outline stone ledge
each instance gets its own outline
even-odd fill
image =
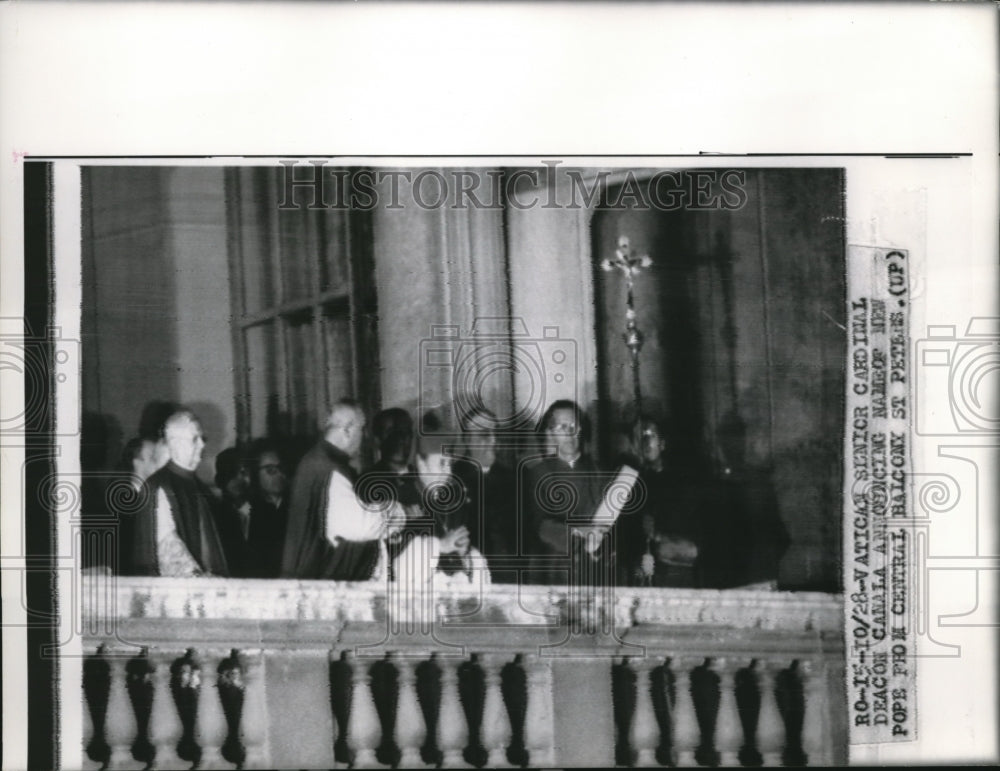
[[[186,579],[121,577],[83,577],[80,598],[84,620],[181,620],[320,623],[339,626],[411,621],[430,616],[437,627],[464,632],[500,626],[558,629],[580,605],[567,599],[566,587],[499,585],[456,588],[432,596],[418,593],[402,596],[397,585],[376,584],[286,580]],[[613,608],[615,629],[639,631],[645,627],[695,627],[704,631],[732,629],[831,636],[843,634],[842,595],[748,590],[637,589],[621,587],[608,596],[606,607]]]

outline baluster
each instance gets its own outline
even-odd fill
[[[779,672],[776,677],[776,694],[779,711],[784,723],[785,731],[785,745],[781,760],[785,765],[798,766],[805,765],[806,761],[803,751],[803,716],[804,704],[803,683],[800,677],[800,662],[796,659],[789,667]]]
[[[202,749],[202,756],[199,767],[208,769],[229,768],[229,764],[222,757],[221,748],[226,739],[227,731],[226,719],[222,706],[218,684],[219,677],[214,658],[206,661],[201,671],[202,681],[198,699],[197,736]]]
[[[666,658],[657,655],[651,662],[650,673],[651,693],[654,711],[654,715],[659,731],[659,742],[655,752],[655,757],[659,765],[666,765],[673,762],[669,753],[672,747],[672,728],[670,720],[672,706],[671,685],[671,678]]]
[[[759,661],[758,680],[760,692],[760,708],[757,726],[756,746],[762,756],[764,765],[771,767],[780,766],[785,742],[785,730],[783,721],[778,708],[775,692],[775,672],[779,665],[765,661]]]
[[[395,724],[398,711],[398,670],[390,660],[391,654],[386,653],[384,657],[372,663],[369,669],[370,686],[381,728],[381,739],[376,751],[376,759],[385,766],[393,766],[397,764],[400,751],[394,740]]]
[[[552,720],[551,669],[549,662],[539,660],[534,656],[525,656],[528,684],[527,704],[525,718],[525,746],[529,753],[529,761],[532,766],[553,766],[554,744]]]
[[[404,655],[394,654],[393,660],[398,672],[398,697],[394,739],[401,752],[399,766],[406,768],[420,767],[424,765],[420,751],[426,739],[426,727],[416,688],[416,677],[413,661]]]
[[[132,746],[132,756],[144,765],[149,765],[155,757],[155,749],[149,738],[149,728],[154,690],[154,669],[149,660],[148,648],[143,647],[140,654],[126,663],[126,683],[130,700],[137,722],[137,730],[136,739]]]
[[[670,670],[674,676],[674,698],[671,710],[673,752],[678,766],[696,766],[695,752],[700,740],[700,732],[691,691],[690,666],[692,662],[677,658],[672,658],[669,663]]]
[[[438,749],[442,752],[442,768],[462,768],[467,766],[462,755],[468,741],[468,728],[458,689],[458,675],[457,670],[460,660],[445,656],[437,658],[441,674],[441,698],[436,729]]]
[[[264,666],[263,653],[245,659],[245,700],[242,718],[242,737],[246,752],[244,768],[266,768],[268,763],[266,740],[267,740],[267,712],[264,683]]]
[[[528,763],[525,740],[525,719],[528,693],[526,673],[522,662],[524,656],[517,654],[514,661],[501,668],[501,693],[511,722],[512,736],[507,755],[510,762],[516,766],[524,766]]]
[[[111,680],[105,727],[105,737],[111,749],[109,767],[113,769],[141,769],[143,765],[132,758],[131,748],[137,734],[137,722],[127,693],[126,672],[127,659],[122,655],[113,653],[110,657],[110,672]]]
[[[501,670],[506,662],[502,656],[485,654],[479,657],[485,679],[485,693],[481,733],[483,746],[488,752],[487,766],[493,768],[507,766],[507,747],[512,737],[512,729],[501,688]]]
[[[353,686],[353,665],[348,659],[348,651],[331,650],[329,660],[329,688],[330,704],[333,717],[332,732],[335,764],[349,765],[351,758],[351,750],[348,744],[348,723],[350,715]],[[287,678],[287,658],[281,668]]]
[[[170,689],[182,727],[182,734],[176,746],[177,755],[181,760],[196,764],[201,760],[202,751],[195,738],[196,726],[199,703],[199,692],[201,688],[201,668],[195,657],[194,649],[188,649],[183,657],[176,659],[170,666],[171,678]]]
[[[366,661],[357,659],[353,653],[348,658],[352,672],[351,706],[347,729],[347,742],[354,755],[352,767],[361,768],[373,768],[379,766],[375,752],[381,740],[381,726],[370,687],[369,665]]]
[[[547,662],[541,671],[542,685],[546,698],[547,707],[542,714],[542,722],[543,734],[547,739],[547,750],[543,755],[548,765],[555,765],[555,746],[553,692],[553,674],[551,666],[551,662]]]
[[[613,729],[614,765],[619,766],[632,766],[633,755],[630,739],[630,728],[635,709],[635,676],[626,658],[619,663],[610,664]]]
[[[94,727],[86,697],[84,695],[81,712],[82,745],[81,768],[85,771],[93,771],[101,768],[101,763],[92,760],[85,749],[90,746],[94,736]]]
[[[229,657],[221,662],[218,668],[218,692],[225,719],[227,733],[221,749],[222,756],[226,761],[242,768],[246,758],[246,750],[241,740],[240,726],[245,700],[245,677],[238,650],[233,648]]]
[[[631,747],[635,754],[635,766],[650,767],[658,765],[655,754],[659,743],[659,727],[656,720],[651,694],[650,671],[654,664],[649,658],[634,658],[629,661],[629,665],[636,675],[636,695],[629,736]]]
[[[91,739],[84,744],[84,758],[95,763],[100,767],[104,767],[110,756],[110,749],[106,740],[107,710],[110,688],[110,669],[105,652],[105,646],[101,644],[95,654],[84,658],[83,670],[84,711],[90,719],[91,729]]]
[[[85,749],[93,739],[94,729],[85,693],[82,697],[81,712],[81,731],[82,747],[84,750],[82,763],[86,764],[91,761],[86,755]]]
[[[739,766],[739,752],[743,739],[735,693],[735,674],[741,663],[730,659],[720,658],[713,661],[712,669],[719,676],[720,697],[716,723],[715,746],[720,754],[720,764],[726,766]]]
[[[182,767],[185,763],[178,757],[176,747],[181,738],[183,730],[171,692],[171,657],[160,654],[155,661],[154,689],[150,723],[150,739],[155,749],[155,768],[160,769],[173,769]]]
[[[808,765],[827,765],[832,761],[826,751],[829,746],[824,742],[826,705],[825,668],[821,662],[804,662],[799,672],[803,682],[804,698],[804,722],[802,736],[802,743]]]

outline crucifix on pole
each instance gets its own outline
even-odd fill
[[[629,237],[621,234],[618,239],[614,259],[602,259],[600,265],[601,269],[608,272],[618,269],[625,275],[627,292],[626,301],[626,324],[623,340],[630,353],[636,414],[642,414],[642,399],[639,372],[639,356],[643,343],[643,335],[636,323],[636,315],[634,305],[634,282],[641,270],[650,266],[652,261],[648,254],[633,255]]]

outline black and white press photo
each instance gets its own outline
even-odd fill
[[[841,598],[847,283],[843,168],[580,166],[553,159],[521,166],[359,166],[317,159],[280,159],[268,165],[85,165],[80,168],[81,506],[76,540],[84,566],[84,621],[104,631],[84,637],[85,763],[157,762],[287,767],[384,764],[732,764],[844,762],[847,740]]]

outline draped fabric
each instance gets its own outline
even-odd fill
[[[790,543],[788,532],[779,513],[776,493],[769,477],[764,470],[745,468],[733,471],[729,476],[716,480],[705,497],[701,515],[701,535],[696,569],[699,587],[723,589],[778,580],[780,562]]]
[[[171,461],[145,481],[149,491],[148,502],[136,516],[132,536],[132,573],[139,575],[160,575],[157,554],[157,506],[158,490],[163,490],[169,503],[177,534],[201,569],[206,573],[216,576],[229,576],[229,569],[215,524],[214,509],[216,501],[210,490],[193,472],[182,468]]]
[[[288,511],[288,526],[282,558],[281,576],[287,578],[344,580],[349,581],[369,579],[373,574],[379,554],[379,541],[354,542],[341,539],[335,546],[326,538],[326,522],[330,481],[334,472],[339,472],[354,484],[356,480],[356,474],[347,455],[324,439],[318,442],[302,459],[293,480]]]

